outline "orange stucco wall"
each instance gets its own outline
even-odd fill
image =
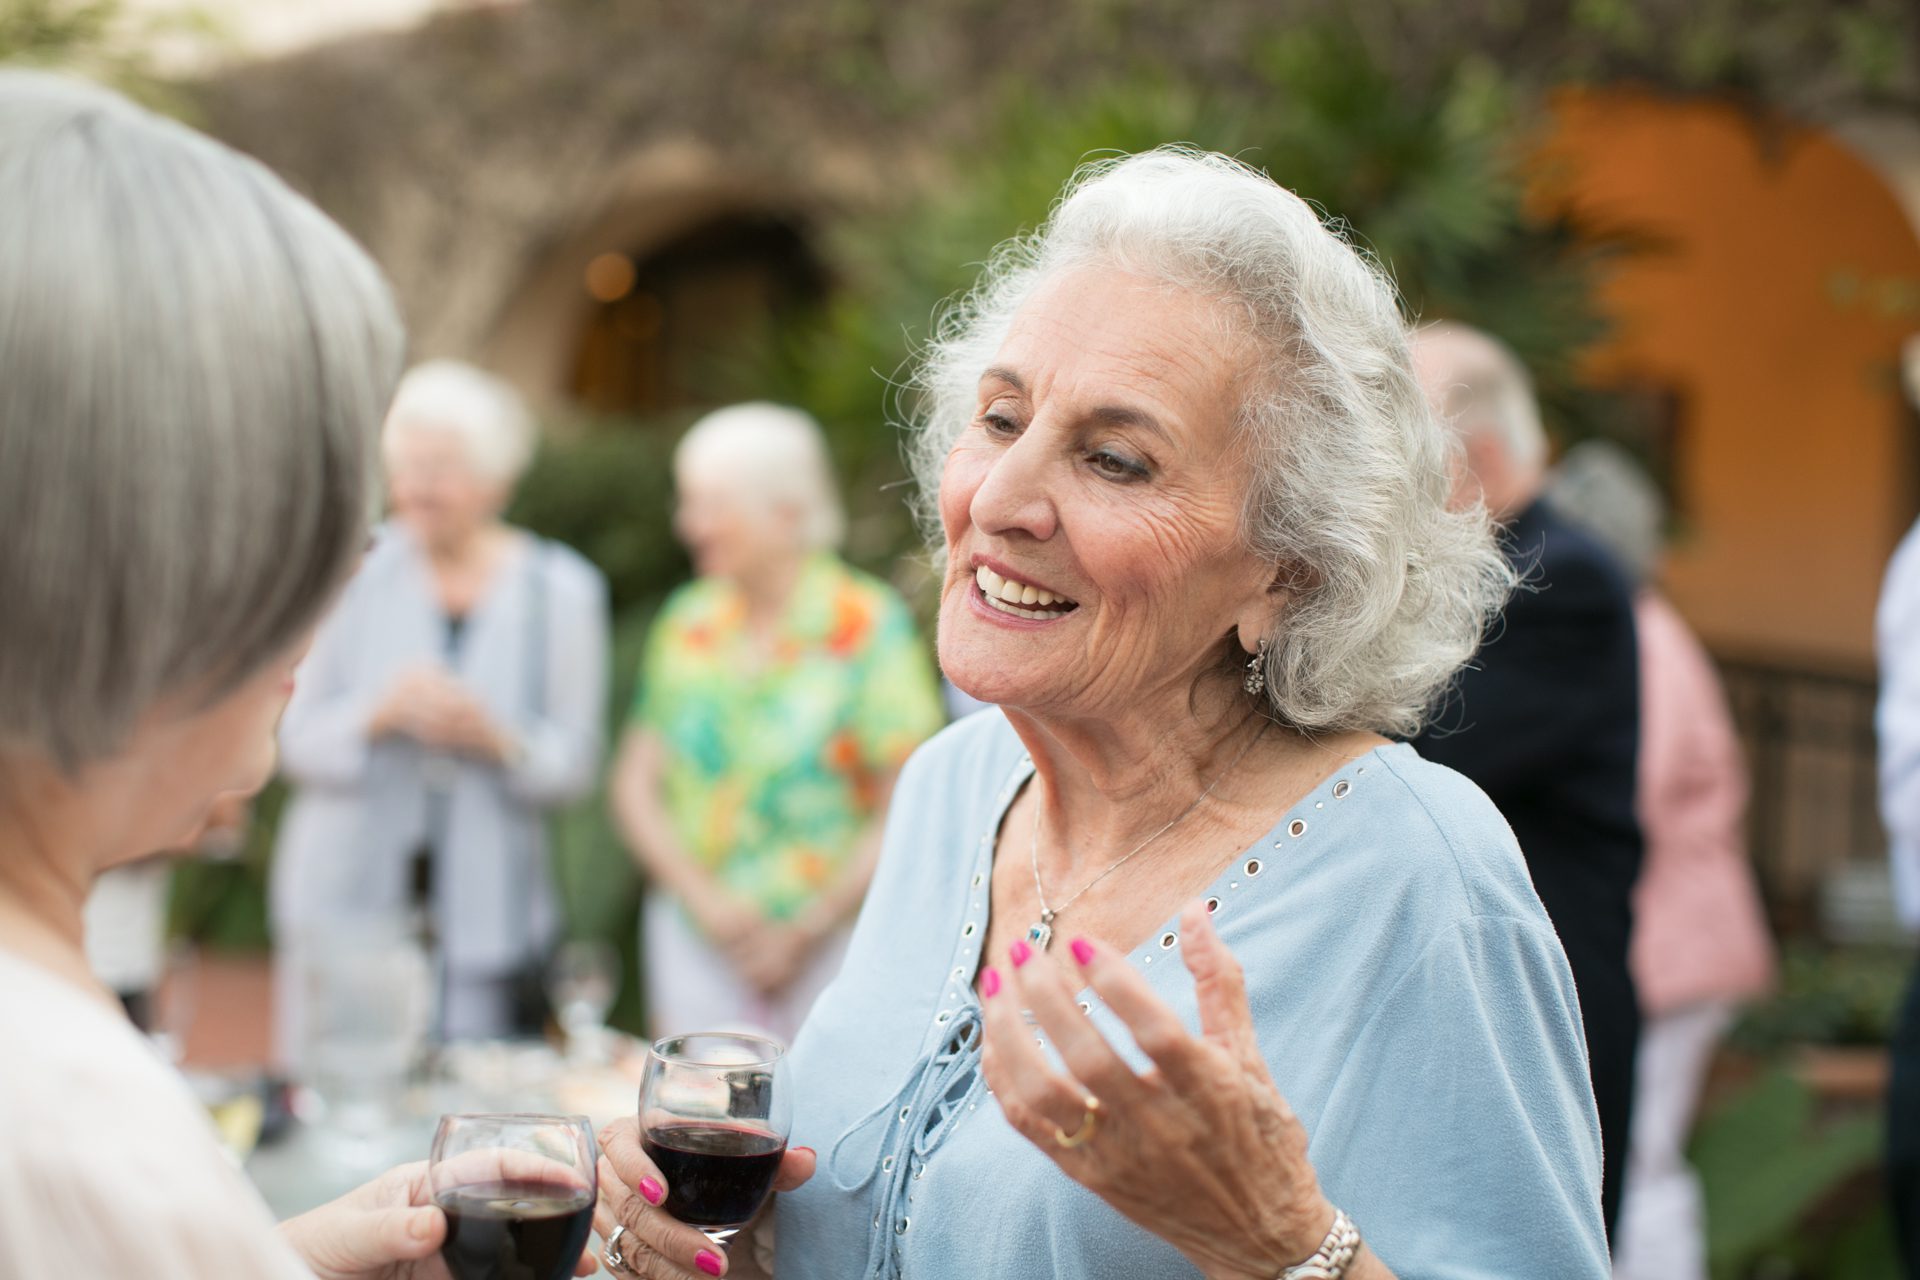
[[[1920,281],[1920,246],[1913,229],[1874,171],[1829,136],[1808,129],[1763,135],[1731,108],[1617,93],[1580,93],[1560,98],[1542,172],[1543,199],[1569,200],[1606,220],[1647,229],[1669,242],[1665,251],[1629,262],[1609,283],[1604,302],[1620,329],[1590,360],[1595,380],[1646,379],[1678,389],[1684,405],[1675,479],[1689,520],[1664,574],[1668,591],[1710,644],[1726,650],[1858,664],[1870,659],[1872,614],[1881,572],[1920,495],[1908,417],[1895,376],[1901,340],[1920,325],[1909,298]],[[1867,286],[1852,297],[1845,281]]]

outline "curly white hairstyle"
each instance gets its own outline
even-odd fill
[[[537,424],[518,393],[506,382],[474,366],[456,360],[440,359],[414,366],[402,377],[386,419],[384,442],[389,451],[399,436],[412,431],[443,431],[459,441],[474,472],[490,481],[510,484],[518,480],[533,457],[538,438]]]
[[[1305,732],[1361,728],[1407,737],[1419,731],[1513,589],[1514,574],[1497,549],[1485,509],[1451,510],[1451,456],[1459,446],[1438,420],[1411,368],[1408,327],[1388,279],[1300,198],[1233,158],[1178,146],[1087,164],[1075,174],[1044,226],[997,247],[972,290],[948,305],[916,371],[908,454],[920,488],[916,508],[928,537],[938,543],[937,491],[948,452],[976,413],[977,385],[1023,305],[1052,277],[1088,266],[1107,267],[1167,283],[1226,304],[1256,365],[1235,425],[1248,477],[1241,533],[1252,550],[1298,584],[1272,625],[1265,693],[1277,718]],[[1239,666],[1246,656],[1229,636],[1219,660]]]

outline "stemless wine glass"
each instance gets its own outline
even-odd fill
[[[448,1230],[440,1255],[454,1280],[565,1280],[572,1275],[590,1234],[597,1192],[597,1148],[590,1120],[580,1115],[456,1114],[442,1117],[432,1147],[429,1175],[434,1201],[447,1217]]]
[[[742,1033],[704,1032],[663,1038],[652,1045],[640,1094],[639,1124],[642,1147],[667,1181],[666,1213],[701,1230],[717,1244],[723,1244],[758,1213],[768,1198],[791,1131],[783,1044],[764,1037]]]

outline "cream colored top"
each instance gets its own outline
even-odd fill
[[[209,1119],[181,1078],[155,1055],[144,1038],[118,1013],[47,972],[0,950],[0,1278],[139,1277],[143,1280],[312,1280],[311,1273],[277,1234],[268,1208],[219,1146]]]

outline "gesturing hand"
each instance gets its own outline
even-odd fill
[[[1316,1252],[1335,1218],[1307,1156],[1308,1135],[1273,1082],[1259,1050],[1240,966],[1214,930],[1203,906],[1195,901],[1180,917],[1181,953],[1194,979],[1203,1034],[1195,1038],[1126,959],[1102,944],[1076,939],[1058,959],[1016,942],[1006,971],[987,969],[981,979],[986,1026],[982,1070],[1010,1124],[1071,1176],[1139,1225],[1169,1242],[1213,1280],[1267,1280]],[[1143,1075],[1135,1072],[1075,1004],[1076,976],[1088,981],[1155,1065]],[[1021,1014],[1028,1008],[1072,1075],[1054,1071]]]

